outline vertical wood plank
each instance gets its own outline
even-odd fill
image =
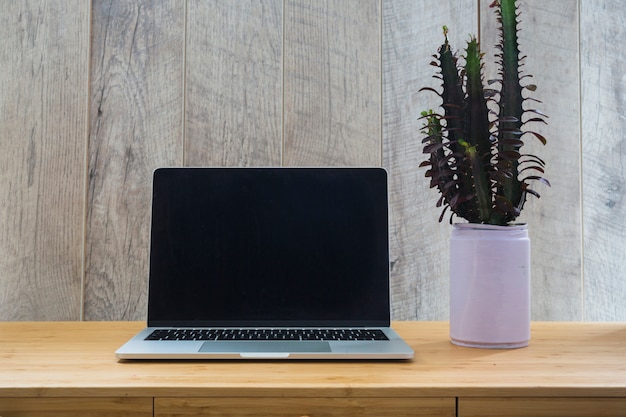
[[[249,0],[227,1],[189,0],[186,58],[185,164],[195,166],[203,165],[216,166],[252,166],[280,165],[282,136],[282,0],[255,1]]]
[[[626,76],[624,70],[626,66],[626,29],[623,23],[626,18],[626,9],[621,1],[613,0],[591,1],[583,0],[581,4],[581,36],[582,120],[583,154],[582,158],[583,174],[584,252],[585,256],[584,273],[584,320],[611,320],[626,321],[626,281],[624,272],[626,268],[626,221],[626,197],[626,139],[624,135],[626,128]]]
[[[432,93],[417,91],[423,87],[440,88],[440,83],[432,78],[437,70],[429,64],[443,40],[442,26],[447,25],[450,30],[450,42],[458,48],[463,47],[469,33],[476,33],[478,21],[476,0],[430,2],[406,0],[383,0],[383,78],[384,84],[383,131],[384,165],[390,174],[390,192],[391,214],[390,229],[393,319],[446,320],[449,312],[449,294],[448,271],[450,225],[446,222],[437,223],[441,211],[434,206],[439,197],[435,190],[429,190],[429,180],[423,177],[425,170],[417,167],[423,159],[420,130],[423,124],[419,119],[421,111],[438,106],[437,97]]]
[[[148,1],[114,1],[94,0],[92,16],[91,94],[89,145],[89,170],[86,250],[85,303],[85,318],[89,320],[145,320],[147,292],[148,250],[152,171],[158,166],[182,164],[182,150],[184,3],[176,0]]]
[[[533,187],[541,194],[540,200],[530,196],[518,221],[528,223],[531,241],[532,273],[532,318],[538,320],[580,320],[582,316],[581,294],[582,288],[582,257],[580,151],[581,138],[580,131],[579,77],[578,2],[565,0],[546,2],[542,0],[520,1],[521,19],[519,41],[522,56],[526,55],[523,70],[534,77],[526,82],[538,85],[538,90],[530,95],[544,102],[539,104],[526,101],[525,108],[538,108],[549,115],[548,126],[536,124],[528,127],[543,134],[548,140],[548,145],[544,147],[530,135],[524,137],[526,144],[521,151],[539,156],[546,162],[546,176],[552,184],[551,188],[538,184]],[[481,47],[486,53],[486,79],[497,79],[494,62],[497,25],[493,10],[487,7],[489,2],[481,2]]]
[[[87,128],[86,108],[88,81],[89,3],[78,0],[56,0],[45,2],[13,1],[3,3],[0,13],[0,298],[0,320],[78,320],[80,315],[83,226],[85,132]]]
[[[325,0],[321,1],[287,0],[285,8],[284,107],[284,165],[358,165],[381,166],[381,61],[380,4],[379,0],[339,1]]]

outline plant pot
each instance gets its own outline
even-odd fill
[[[530,338],[530,244],[526,223],[507,226],[469,224],[454,224],[450,242],[450,337],[453,344],[470,347],[487,348],[516,348],[528,346]]]

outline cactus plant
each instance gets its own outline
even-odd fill
[[[430,64],[440,68],[435,78],[442,80],[441,92],[429,87],[421,89],[434,92],[440,97],[442,114],[430,110],[421,113],[425,123],[423,133],[424,153],[429,156],[419,167],[429,167],[425,174],[429,178],[431,188],[436,187],[441,195],[436,206],[444,208],[438,221],[442,221],[448,209],[452,212],[450,220],[456,215],[472,223],[507,225],[514,221],[520,214],[528,194],[539,197],[539,193],[530,188],[530,184],[537,181],[550,185],[544,177],[544,161],[536,156],[522,153],[523,142],[530,136],[546,144],[545,136],[527,128],[534,123],[546,123],[547,116],[537,109],[525,108],[525,102],[540,102],[525,95],[537,88],[529,83],[522,85],[522,81],[531,76],[522,73],[524,57],[520,57],[518,41],[518,22],[519,14],[515,0],[497,0],[492,3],[499,25],[500,37],[496,62],[500,79],[489,81],[487,89],[483,83],[483,54],[475,37],[468,40],[463,62],[453,52],[448,40],[448,28],[444,27],[444,42]]]

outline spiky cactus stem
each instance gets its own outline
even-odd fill
[[[513,220],[522,209],[525,199],[521,183],[517,175],[519,168],[520,149],[523,144],[520,139],[521,133],[523,109],[522,85],[520,83],[520,65],[517,22],[517,11],[515,0],[500,0],[499,7],[496,12],[499,16],[501,27],[502,37],[500,63],[502,82],[500,94],[499,134],[498,141],[499,155],[503,156],[503,165],[509,165],[511,176],[502,180],[500,193],[511,205],[511,212],[507,217],[507,221]]]
[[[498,62],[500,69],[500,91],[486,90],[483,85],[483,55],[475,38],[471,38],[465,51],[465,66],[460,68],[449,44],[446,27],[444,27],[444,44],[440,47],[432,65],[439,67],[443,91],[425,88],[438,94],[442,101],[443,116],[431,111],[421,113],[427,121],[425,127],[424,152],[431,156],[419,166],[431,167],[425,174],[431,178],[431,187],[436,187],[442,195],[436,206],[444,206],[440,221],[448,208],[456,215],[464,218],[469,222],[505,225],[516,219],[522,208],[527,194],[540,195],[529,188],[528,181],[538,180],[549,185],[548,181],[537,175],[529,175],[520,179],[520,172],[536,171],[543,174],[543,161],[534,155],[521,155],[522,136],[529,132],[545,144],[545,138],[536,132],[521,130],[529,122],[545,122],[543,114],[535,110],[523,110],[523,88],[534,90],[530,85],[525,87],[520,84],[520,61],[517,34],[517,11],[515,0],[497,0],[491,5],[497,8],[501,37],[499,47]],[[497,116],[490,120],[488,102],[493,101],[499,97]],[[540,116],[522,120],[525,112],[531,112]]]
[[[488,110],[482,80],[482,68],[481,55],[476,38],[472,38],[467,46],[465,59],[466,89],[467,93],[466,104],[465,132],[467,137],[463,140],[469,144],[465,148],[465,157],[469,159],[469,166],[471,170],[476,202],[480,223],[486,223],[490,222],[492,211],[492,190],[489,175],[489,166],[492,158],[489,125]]]

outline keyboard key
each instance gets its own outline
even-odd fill
[[[192,340],[196,341],[217,340],[327,340],[388,340],[384,333],[378,329],[156,329],[145,340]]]

